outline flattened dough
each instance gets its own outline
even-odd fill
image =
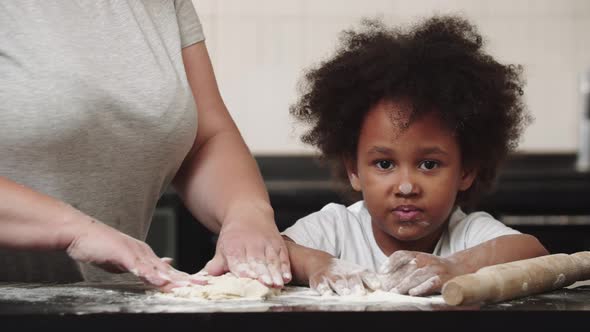
[[[209,300],[234,299],[238,298],[257,299],[263,299],[280,294],[280,290],[268,287],[256,280],[248,278],[243,278],[237,277],[230,273],[219,276],[204,276],[208,281],[208,285],[191,285],[172,289],[171,296],[186,298],[199,298]]]

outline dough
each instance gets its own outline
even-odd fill
[[[177,297],[198,299],[199,298],[209,300],[232,299],[238,298],[257,299],[264,299],[279,294],[281,290],[268,287],[256,280],[248,278],[243,278],[237,277],[230,273],[219,276],[204,276],[208,281],[208,285],[198,285],[194,284],[172,289],[170,295]]]

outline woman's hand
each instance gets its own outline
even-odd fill
[[[309,286],[322,295],[331,294],[335,293],[339,295],[362,295],[367,293],[367,290],[376,290],[381,288],[381,283],[376,273],[370,271],[356,264],[334,258],[330,258],[317,266],[314,273],[312,273],[309,279]]]
[[[129,236],[91,218],[84,216],[84,221],[71,226],[68,232],[73,240],[67,246],[66,251],[71,258],[78,261],[95,265],[109,272],[118,273],[131,272],[147,284],[158,288],[163,291],[168,291],[175,287],[187,285],[191,283],[205,283],[185,273],[176,270],[170,265],[171,259],[157,257],[150,247],[145,243]]]
[[[420,252],[408,251],[399,250],[393,253],[383,264],[379,269],[381,284],[381,289],[402,294],[408,294],[414,296],[424,296],[439,292],[445,282],[456,276],[464,274],[463,269],[452,258],[444,258],[433,255]]]
[[[229,271],[238,276],[256,279],[269,287],[282,287],[292,279],[291,273],[288,252],[285,244],[277,229],[272,213],[260,213],[254,208],[247,212],[243,211],[242,215],[230,217],[223,223],[217,242],[216,253],[213,259],[208,262],[203,270],[212,275],[219,275]]]

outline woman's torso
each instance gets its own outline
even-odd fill
[[[124,1],[120,0],[102,1],[25,1],[2,2],[0,8],[0,175],[66,202],[103,222],[139,239],[145,238],[156,202],[169,183],[192,145],[196,132],[196,110],[184,71],[181,54],[180,35],[173,1]],[[82,277],[92,280],[113,277],[88,266],[79,267],[62,253],[31,253],[4,251],[0,253],[0,280],[21,279],[32,281],[67,281]]]

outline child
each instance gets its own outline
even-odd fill
[[[329,204],[319,211],[301,219],[282,233],[287,240],[295,281],[309,286],[322,293],[335,292],[341,295],[377,289],[419,296],[439,292],[445,282],[456,276],[477,271],[481,267],[548,254],[536,238],[511,229],[484,212],[465,214],[461,208],[468,207],[480,193],[491,187],[501,161],[516,147],[518,139],[529,118],[521,99],[522,85],[519,67],[502,65],[482,50],[482,38],[468,21],[454,15],[430,18],[407,32],[387,29],[380,21],[367,21],[363,31],[346,31],[342,45],[335,57],[306,74],[307,90],[291,109],[293,116],[313,127],[303,137],[304,142],[319,148],[324,159],[332,163],[336,172],[348,180],[354,190],[362,193],[364,199],[350,206]]]

